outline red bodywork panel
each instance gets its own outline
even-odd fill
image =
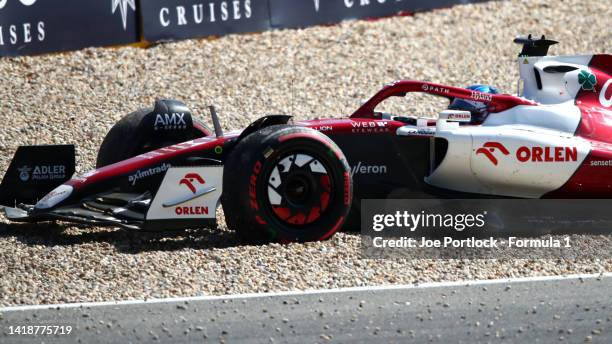
[[[612,61],[612,55],[594,55],[589,65],[590,72],[596,76],[597,83],[593,90],[580,90],[576,97],[575,103],[581,111],[581,121],[575,134],[589,141],[592,147],[591,151],[574,174],[562,188],[549,193],[544,197],[557,198],[609,198],[612,194],[612,109],[608,103],[612,103],[612,80],[610,76]]]
[[[585,159],[580,167],[562,188],[551,192],[545,195],[545,198],[609,198],[612,194],[612,144],[592,142],[592,151]],[[607,165],[600,165],[606,162],[610,163]]]
[[[594,90],[580,90],[576,98],[576,105],[580,108],[582,115],[581,121],[576,133],[576,135],[589,140],[612,143],[612,109],[609,105],[606,107],[608,101],[612,103],[612,81],[608,69],[612,64],[612,55],[597,55],[593,57],[589,66],[591,71],[596,77],[597,82]]]
[[[202,151],[214,150],[215,147],[223,145],[227,139],[236,136],[227,136],[219,138],[205,137],[159,149],[95,170],[78,177],[74,178],[66,183],[78,189],[106,180],[123,175],[145,168],[157,165],[176,157],[193,154]]]

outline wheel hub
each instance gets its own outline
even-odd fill
[[[328,207],[331,190],[330,180],[327,169],[321,161],[308,154],[291,154],[280,158],[278,162],[274,167],[268,179],[268,199],[273,211],[281,220],[294,225],[303,225],[315,222]]]

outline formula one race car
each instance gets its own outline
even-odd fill
[[[247,240],[299,241],[322,240],[332,236],[350,217],[358,223],[360,199],[453,197],[580,198],[608,198],[612,196],[612,102],[611,55],[545,56],[554,41],[529,37],[516,38],[523,47],[518,59],[520,78],[519,96],[495,94],[419,81],[399,81],[386,86],[347,118],[313,120],[291,123],[290,116],[278,115],[260,118],[242,131],[223,134],[216,115],[212,109],[213,131],[193,118],[185,105],[177,101],[159,100],[153,109],[139,111],[126,116],[110,130],[99,151],[96,170],[74,177],[74,145],[19,147],[0,187],[0,200],[8,220],[23,222],[58,220],[96,225],[120,226],[137,230],[156,230],[201,227],[215,220],[217,204],[222,204],[228,226]],[[486,117],[459,109],[444,109],[437,120],[377,112],[377,106],[391,96],[404,96],[412,91],[485,105]]]

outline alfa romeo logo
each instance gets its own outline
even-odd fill
[[[597,80],[595,75],[586,70],[581,70],[578,76],[578,81],[581,86],[582,90],[594,90]]]

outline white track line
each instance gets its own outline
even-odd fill
[[[348,292],[376,291],[448,287],[513,283],[536,282],[553,281],[575,279],[592,279],[608,277],[612,277],[612,272],[605,273],[544,276],[526,277],[502,279],[476,280],[441,282],[434,282],[417,284],[389,285],[354,287],[314,290],[304,290],[258,293],[239,294],[214,296],[210,295],[187,297],[179,297],[158,299],[110,301],[39,305],[12,306],[0,308],[0,313],[6,312],[51,309],[87,308],[89,307],[112,306],[167,303],[190,301],[208,301],[237,299],[256,298],[280,296],[294,296],[318,294],[326,294]]]

